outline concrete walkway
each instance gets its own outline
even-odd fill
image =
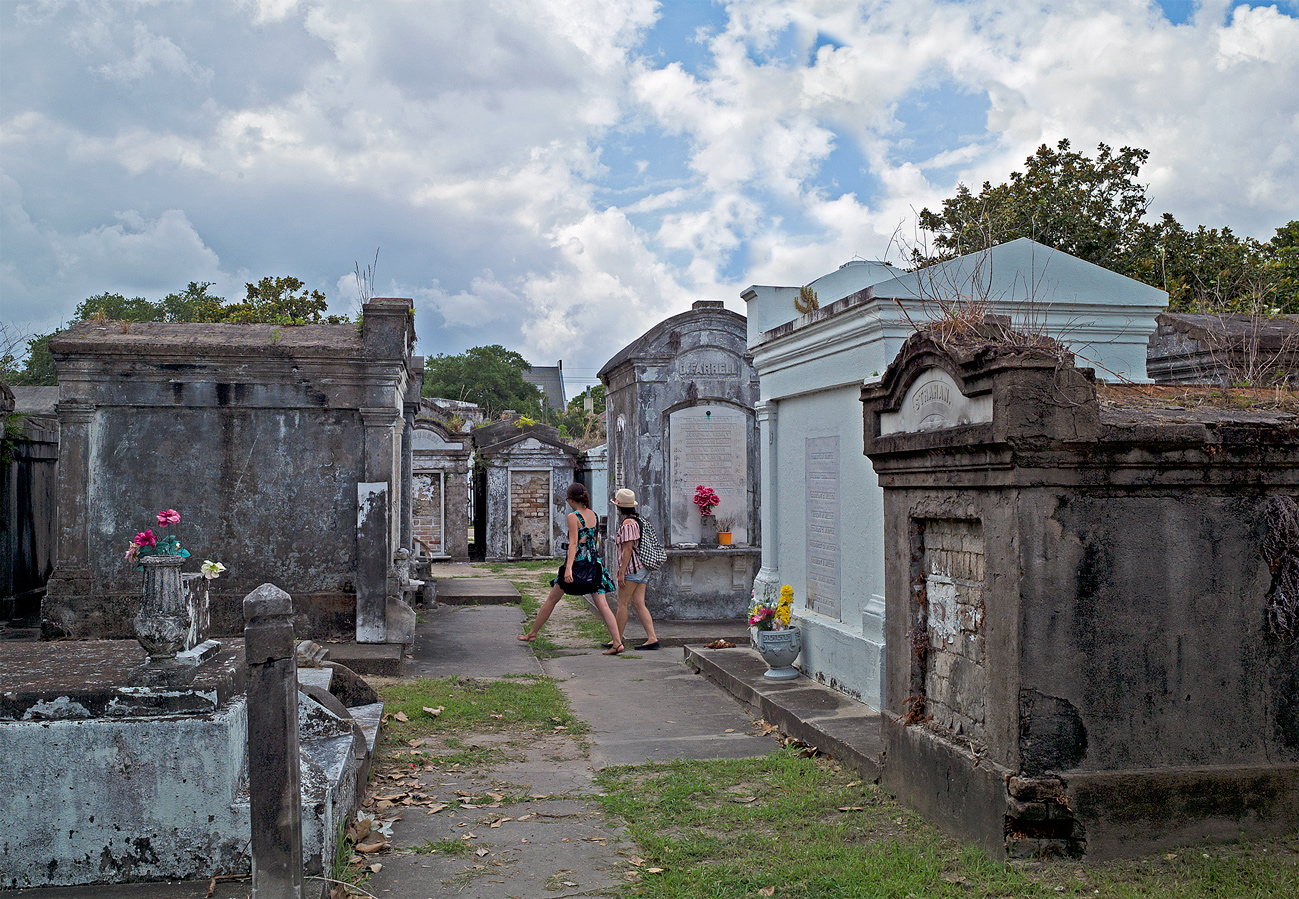
[[[435,813],[421,807],[405,808],[391,826],[390,850],[366,859],[381,865],[364,887],[374,896],[413,899],[453,894],[468,899],[512,897],[609,896],[638,876],[631,862],[637,852],[619,828],[609,826],[594,799],[597,771],[607,766],[671,760],[745,757],[773,752],[780,744],[757,723],[762,717],[874,779],[879,761],[878,717],[865,707],[803,677],[791,682],[765,681],[763,662],[748,647],[743,622],[663,623],[658,629],[664,649],[605,657],[574,625],[586,612],[566,602],[558,605],[545,634],[561,648],[561,655],[539,662],[527,645],[515,639],[526,623],[518,605],[444,605],[420,611],[416,640],[403,679],[427,677],[491,678],[544,673],[556,679],[576,715],[592,727],[581,740],[559,733],[542,736],[526,746],[505,747],[509,760],[492,766],[407,771],[404,778],[419,778],[415,788],[444,802],[496,793],[507,798],[498,808],[445,809]],[[37,890],[14,894],[52,899],[92,897],[179,899],[207,895],[207,883]],[[467,854],[427,853],[427,847],[463,839],[474,849]],[[247,897],[248,884],[222,883],[214,897]],[[733,649],[705,649],[695,641],[708,642],[721,636],[737,644]],[[391,774],[374,778],[371,790],[395,790]],[[634,622],[627,630],[629,648],[644,639]],[[469,735],[476,745],[490,747],[494,735]]]

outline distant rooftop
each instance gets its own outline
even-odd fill
[[[551,408],[561,412],[566,408],[567,401],[563,381],[562,360],[559,360],[555,367],[539,366],[533,366],[530,371],[523,372],[524,380],[536,386],[542,390],[546,402]]]

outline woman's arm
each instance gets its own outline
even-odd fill
[[[632,549],[632,543],[629,541],[621,544],[621,549],[617,575],[617,583],[621,586],[625,579],[625,575],[630,565]]]
[[[579,518],[577,513],[570,511],[567,516],[568,532],[568,544],[565,568],[565,581],[570,583],[573,579],[572,567],[575,559],[579,526]]]

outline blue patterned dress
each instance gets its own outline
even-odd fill
[[[574,562],[592,560],[598,562],[601,568],[601,583],[599,589],[593,592],[604,594],[617,594],[617,588],[604,565],[599,553],[597,542],[597,526],[589,527],[581,526],[578,531],[577,546]],[[550,583],[553,587],[558,581],[558,577],[551,579]]]

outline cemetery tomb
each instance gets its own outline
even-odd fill
[[[795,307],[801,286],[752,286],[741,294],[747,305],[747,346],[762,392],[755,405],[761,451],[760,471],[761,567],[754,581],[759,594],[789,583],[796,591],[795,615],[803,633],[803,652],[797,664],[804,673],[876,709],[882,708],[885,677],[883,496],[874,470],[860,451],[860,389],[877,381],[916,326],[940,315],[942,305],[975,299],[1009,320],[1059,337],[1102,375],[1145,382],[1147,341],[1167,300],[1164,293],[1024,238],[910,274],[884,262],[852,261],[806,285],[816,292],[819,307],[802,315]],[[900,407],[881,420],[882,433],[938,428],[949,423],[975,424],[989,420],[992,406],[989,398],[966,398],[941,371],[929,374]]]
[[[671,618],[724,619],[745,617],[759,557],[759,506],[755,478],[758,468],[758,446],[754,405],[758,380],[744,349],[745,320],[718,301],[696,301],[690,310],[659,323],[620,351],[599,372],[606,389],[608,493],[627,486],[637,494],[640,515],[654,527],[666,545],[668,561],[651,575],[645,598],[652,614]],[[698,486],[710,487],[721,500],[713,511],[713,525],[730,524],[731,546],[718,545],[714,527],[705,524],[693,499]],[[615,530],[620,516],[608,495],[592,497]],[[610,538],[606,552],[612,561],[613,542]]]
[[[1103,384],[1065,349],[989,323],[963,336],[912,336],[879,382],[862,388],[865,451],[883,488],[885,586],[884,783],[893,793],[954,835],[1012,857],[1063,855],[1101,859],[1200,842],[1289,833],[1299,815],[1299,634],[1285,572],[1298,570],[1299,408],[1237,397],[1231,404],[1191,398],[1186,388]],[[937,382],[952,389],[941,415],[928,408]]]

